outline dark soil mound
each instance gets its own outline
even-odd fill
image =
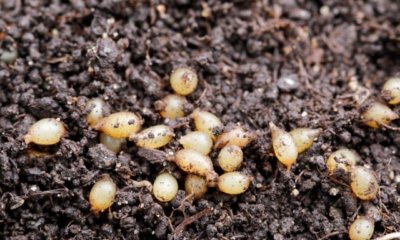
[[[382,129],[374,130],[361,125],[357,108],[369,97],[377,97],[383,82],[399,71],[400,33],[400,4],[396,1],[308,1],[302,0],[266,1],[196,1],[182,0],[170,1],[74,0],[64,1],[0,1],[0,138],[0,239],[149,239],[153,238],[222,239],[346,239],[348,227],[357,215],[376,209],[382,214],[382,219],[375,224],[375,237],[400,230],[400,136],[398,132]],[[112,112],[128,110],[140,113],[147,127],[164,122],[154,107],[154,102],[172,92],[168,82],[170,70],[183,65],[193,67],[199,74],[200,83],[195,93],[187,97],[192,105],[214,112],[227,125],[239,122],[249,128],[258,131],[258,139],[244,150],[245,162],[241,170],[255,177],[250,189],[242,195],[231,197],[211,189],[204,199],[189,203],[182,190],[172,202],[165,204],[158,203],[146,188],[135,186],[132,181],[153,180],[162,169],[174,172],[181,184],[185,175],[172,163],[163,161],[163,152],[138,150],[131,141],[125,145],[121,154],[112,158],[112,165],[99,162],[110,154],[103,147],[99,147],[98,133],[86,125],[84,106],[87,99],[99,96],[106,100]],[[344,177],[329,178],[325,166],[326,157],[341,146],[355,149],[362,157],[361,165],[368,165],[376,172],[381,187],[379,198],[367,204],[353,197]],[[272,155],[270,134],[267,125],[271,121],[288,130],[297,127],[324,128],[323,133],[308,152],[301,155],[291,172],[286,171]],[[24,144],[23,137],[32,122],[45,117],[59,117],[68,127],[68,135],[60,144],[45,149]],[[97,217],[90,213],[88,194],[94,181],[107,172],[118,185],[119,191],[112,209]],[[188,117],[172,123],[178,138],[193,126]],[[175,139],[164,150],[176,150],[181,148]]]

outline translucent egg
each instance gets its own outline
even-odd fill
[[[178,183],[176,179],[172,174],[168,173],[163,173],[159,175],[158,175],[155,180],[153,186],[153,193],[154,195],[159,201],[164,202],[168,202],[175,198],[176,195],[178,191]]]
[[[181,137],[179,141],[183,146],[186,149],[192,149],[197,151],[205,155],[207,155],[211,152],[213,144],[211,137],[207,134],[203,132],[199,131],[195,131],[187,134]]]
[[[174,135],[173,129],[171,127],[164,125],[155,125],[157,126],[150,127],[146,129],[145,129],[137,134],[131,135],[130,139],[134,141],[135,141],[136,145],[143,148],[152,149],[156,149],[162,147],[166,145],[170,142]]]
[[[25,144],[34,143],[40,145],[52,145],[57,144],[66,133],[66,130],[63,123],[59,120],[54,118],[45,118],[36,122],[29,128],[28,133],[24,136]]]
[[[240,172],[228,172],[230,173],[225,173],[220,176],[219,175],[218,184],[218,190],[225,193],[233,195],[240,194],[244,192],[249,188],[251,181],[251,177],[248,176]]]
[[[187,95],[193,92],[196,88],[198,83],[198,79],[197,74],[191,69],[186,67],[182,67],[176,69],[171,73],[170,82],[172,88],[177,94],[182,95]]]
[[[140,130],[142,124],[142,120],[134,113],[130,112],[118,112],[110,115],[100,120],[100,121],[95,128],[110,136],[114,138],[127,138],[132,135],[136,133]]]
[[[91,206],[91,210],[94,212],[98,212],[103,211],[107,209],[112,205],[115,198],[117,189],[116,185],[109,176],[106,176],[96,182],[90,191],[89,202]]]
[[[221,168],[226,172],[231,172],[236,170],[239,168],[243,161],[243,153],[240,147],[233,145],[229,144],[222,148],[218,156],[218,163]]]

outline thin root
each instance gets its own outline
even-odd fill
[[[137,188],[141,188],[143,187],[147,188],[149,192],[152,192],[152,187],[153,187],[151,183],[150,182],[146,180],[140,181],[136,181],[133,180],[129,182],[133,185],[133,187]]]
[[[68,193],[69,191],[68,189],[64,188],[60,188],[58,189],[54,189],[45,191],[30,193],[29,196],[30,197],[34,196],[47,195],[59,194],[64,193]]]
[[[393,232],[395,233],[391,233],[377,238],[374,240],[387,240],[396,239],[400,239],[400,232]]]
[[[386,128],[394,131],[400,131],[400,127],[396,127],[388,125],[388,124],[381,123],[379,124]]]
[[[338,231],[334,231],[334,232],[328,234],[318,239],[318,240],[322,240],[332,238],[330,237],[336,236],[342,233],[343,232]]]
[[[210,208],[206,208],[200,212],[193,215],[185,219],[175,228],[174,232],[174,236],[176,236],[180,234],[184,229],[186,226],[192,223],[206,215],[210,213],[213,210]]]

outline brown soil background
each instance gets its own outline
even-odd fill
[[[382,219],[376,223],[374,237],[400,230],[399,132],[383,129],[373,130],[360,124],[358,109],[367,96],[377,97],[385,79],[399,72],[400,32],[400,4],[396,1],[309,1],[303,0],[261,1],[143,1],[79,0],[61,1],[0,1],[0,51],[18,51],[18,59],[12,64],[0,64],[0,238],[9,239],[184,239],[347,239],[347,228],[358,214],[365,214],[375,206],[382,214]],[[205,108],[219,116],[227,126],[238,123],[258,132],[258,139],[245,149],[245,162],[241,170],[255,177],[248,192],[238,196],[228,196],[211,189],[204,199],[191,203],[184,200],[185,192],[181,190],[175,200],[165,205],[155,201],[146,188],[134,186],[131,180],[153,180],[162,169],[173,171],[182,185],[184,175],[174,164],[163,161],[163,152],[140,151],[131,143],[127,143],[121,154],[115,156],[98,144],[98,133],[88,127],[85,121],[83,107],[87,99],[99,96],[106,100],[111,111],[129,110],[139,113],[145,121],[144,127],[164,122],[154,107],[155,101],[172,92],[168,84],[169,74],[174,67],[182,65],[191,66],[197,71],[201,80],[196,92],[188,97],[192,105],[188,107],[188,113],[195,107]],[[354,198],[349,190],[345,176],[334,179],[328,177],[324,163],[327,156],[340,147],[353,148],[362,156],[361,164],[370,166],[377,174],[381,188],[379,198],[367,204]],[[288,130],[297,127],[323,128],[324,132],[310,150],[301,156],[291,172],[287,172],[272,155],[270,134],[267,125],[271,121]],[[58,117],[67,125],[68,134],[59,145],[45,149],[24,144],[23,137],[32,122],[45,117]],[[91,186],[103,173],[109,173],[119,187],[118,196],[110,211],[97,217],[90,213],[87,199]],[[188,118],[168,123],[174,127],[178,138],[193,127]],[[203,216],[181,230],[181,223],[198,213]],[[164,151],[180,149],[176,139]],[[285,77],[293,78],[295,86],[286,84]],[[48,154],[32,154],[32,148]],[[295,188],[299,194],[293,195]]]

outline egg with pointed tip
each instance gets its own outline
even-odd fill
[[[321,129],[301,128],[295,128],[289,132],[292,136],[294,140],[299,154],[304,152],[310,148],[316,139],[320,134],[321,133]]]
[[[118,112],[110,115],[102,119],[96,124],[95,129],[100,131],[111,137],[116,138],[127,138],[132,135],[138,132],[142,125],[142,121],[139,116],[132,112]]]
[[[364,110],[361,115],[362,117],[362,121],[367,125],[373,128],[377,128],[383,125],[383,126],[388,125],[394,120],[399,118],[399,115],[387,106],[386,105],[379,102],[372,102],[364,108]]]
[[[210,136],[207,134],[203,132],[199,131],[195,131],[187,134],[183,136],[179,139],[179,143],[185,148],[183,149],[192,149],[205,155],[208,155],[211,151],[213,146],[213,142]]]
[[[272,137],[272,142],[273,148],[275,155],[282,164],[286,166],[288,170],[290,170],[293,164],[297,161],[298,153],[296,144],[293,138],[289,133],[282,129],[277,127],[274,123],[270,122],[270,129]]]
[[[156,125],[143,130],[137,134],[131,135],[129,140],[133,140],[139,148],[140,147],[150,149],[155,149],[160,148],[168,144],[172,139],[174,135],[173,129],[171,127],[164,125]]]
[[[379,190],[379,186],[378,181],[375,175],[371,170],[361,166],[357,166],[351,169],[351,188],[354,194],[359,198],[363,200],[372,200],[376,198],[378,194]]]
[[[195,109],[190,116],[194,121],[195,126],[196,130],[204,132],[207,134],[214,140],[216,139],[216,136],[214,132],[215,129],[221,129],[223,128],[223,124],[219,118],[215,115],[207,111],[204,111],[199,109]]]
[[[385,82],[385,83],[382,88],[381,94],[382,98],[390,104],[392,105],[396,105],[400,103],[400,77],[394,77],[389,79]]]

